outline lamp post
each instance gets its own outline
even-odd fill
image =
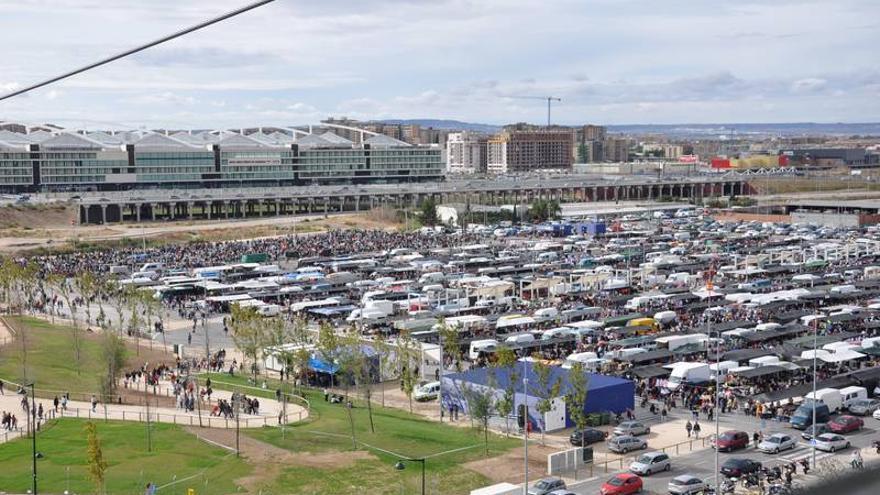
[[[425,495],[426,491],[426,458],[408,458],[399,460],[395,465],[395,470],[402,471],[406,469],[405,462],[419,462],[421,465],[421,495]]]
[[[33,381],[25,385],[31,388],[31,408],[29,422],[31,423],[32,437],[32,494],[37,495],[37,461],[36,438],[37,427],[36,423],[37,417],[36,413],[35,394],[35,385]]]

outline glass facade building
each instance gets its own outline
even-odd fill
[[[444,167],[440,148],[436,146],[412,146],[399,142],[346,144],[312,135],[289,143],[270,142],[234,133],[208,143],[157,134],[149,134],[123,144],[100,141],[80,134],[59,134],[39,142],[28,142],[24,139],[13,142],[0,140],[0,189],[5,192],[207,187],[377,183],[430,181],[442,179]]]

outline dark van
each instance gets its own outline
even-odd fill
[[[812,425],[813,423],[813,404],[806,404],[800,406],[794,413],[790,420],[790,425],[797,429],[803,430]],[[826,423],[830,418],[830,412],[828,406],[824,404],[818,404],[816,407],[815,414],[817,423]]]

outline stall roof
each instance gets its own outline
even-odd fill
[[[635,365],[642,363],[647,363],[653,361],[669,360],[674,357],[674,354],[670,351],[666,349],[657,349],[633,355],[622,360],[627,361]]]
[[[737,362],[745,361],[759,357],[774,355],[773,351],[765,349],[737,349],[735,350],[728,351],[722,354],[722,360],[736,361]]]
[[[311,308],[306,311],[312,314],[327,317],[339,316],[350,312],[358,308],[358,306],[352,305],[346,305],[342,306],[324,307],[315,308]]]
[[[657,365],[647,365],[634,368],[628,371],[634,376],[641,379],[656,378],[670,375],[671,370]]]
[[[756,378],[760,377],[789,372],[789,370],[781,366],[773,365],[769,365],[750,369],[735,373],[736,376],[748,379]]]

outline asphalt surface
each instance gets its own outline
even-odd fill
[[[715,483],[715,452],[712,448],[683,452],[688,447],[683,446],[680,454],[676,455],[674,450],[668,450],[672,461],[672,467],[669,471],[642,477],[644,485],[643,493],[652,494],[668,494],[668,483],[677,476],[684,474],[691,474],[713,484]],[[729,453],[719,453],[719,465],[729,458],[746,458],[756,460],[768,467],[799,461],[805,458],[810,460],[812,456],[812,449],[808,441],[802,439],[800,430],[793,429],[786,424],[773,421],[764,421],[763,430],[765,437],[777,432],[791,434],[798,439],[796,448],[776,454],[769,454],[758,451],[752,443],[748,448]],[[816,462],[821,465],[822,461],[832,458],[845,464],[850,462],[853,449],[870,447],[873,440],[880,439],[880,422],[867,415],[863,430],[844,435],[852,444],[852,448],[832,453],[816,451]],[[602,466],[594,466],[593,477],[570,484],[568,489],[578,494],[598,494],[603,483],[618,473],[625,472],[631,458],[641,455],[645,450],[629,455],[624,463],[624,470],[610,468],[606,475]],[[750,436],[755,431],[762,428],[761,420],[738,413],[720,417],[721,431],[736,429],[748,432]],[[793,481],[795,485],[813,483],[819,479],[811,473],[806,478],[799,467]],[[707,422],[704,417],[700,422],[703,428],[703,435],[715,434],[714,422]],[[676,418],[688,418],[687,413],[675,415]],[[654,446],[649,445],[648,452],[654,450]]]

